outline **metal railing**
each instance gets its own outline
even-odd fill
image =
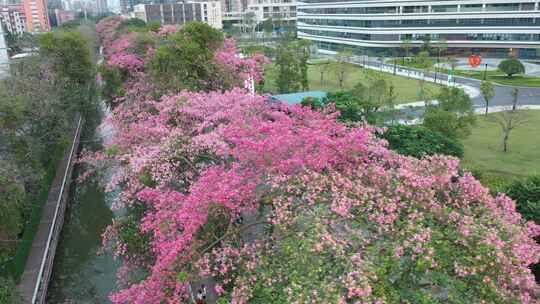
[[[51,252],[51,243],[58,240],[52,237],[62,227],[57,227],[60,208],[69,174],[71,172],[71,168],[74,152],[75,154],[78,144],[78,137],[79,139],[82,123],[82,116],[79,116],[77,127],[71,148],[68,160],[64,174],[61,186],[56,203],[55,211],[52,223],[50,227],[46,245],[41,262],[39,271],[31,302],[32,304],[37,303],[44,303],[46,295],[40,293],[43,289],[44,278],[46,278],[47,285],[50,273],[50,268],[47,272],[47,276],[44,277],[44,273],[47,262],[51,263],[50,258],[54,259],[55,252]],[[54,250],[57,248],[54,245]]]

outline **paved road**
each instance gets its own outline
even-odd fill
[[[512,104],[511,92],[514,87],[503,85],[499,85],[495,84],[495,97],[490,102],[490,106],[504,106]],[[519,105],[540,105],[540,88],[519,87]],[[479,89],[481,81],[475,79],[455,76],[455,83],[466,85]],[[481,95],[473,98],[474,106],[485,106],[484,101]],[[365,64],[376,67],[380,67],[381,65],[380,61],[368,60]],[[442,79],[447,82],[447,75],[445,74],[437,73],[437,79]],[[426,78],[431,78],[435,77],[435,72],[425,72]],[[364,64],[364,62],[357,59],[354,63]],[[400,67],[401,70],[409,70],[404,67]],[[385,66],[390,66],[392,65],[385,64]],[[415,71],[412,68],[411,71]]]

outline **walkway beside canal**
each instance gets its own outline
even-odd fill
[[[72,136],[73,140],[69,150],[65,154],[63,158],[58,165],[55,178],[49,191],[48,199],[44,205],[38,229],[33,241],[19,287],[25,303],[45,303],[48,284],[51,275],[54,258],[59,235],[62,228],[67,199],[75,157],[77,153],[82,126],[82,117],[76,118],[77,124]]]

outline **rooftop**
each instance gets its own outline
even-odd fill
[[[306,92],[301,92],[286,94],[274,95],[270,98],[274,101],[281,101],[291,105],[301,104],[302,100],[308,97],[317,98],[323,98],[327,96],[327,92],[321,91],[304,91]]]

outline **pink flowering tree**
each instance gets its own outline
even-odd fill
[[[125,275],[142,268],[149,274],[142,281],[130,282],[111,299],[117,303],[188,302],[192,284],[210,279],[211,293],[234,303],[247,303],[256,300],[262,303],[312,300],[318,303],[381,303],[399,300],[447,302],[457,298],[472,303],[491,302],[495,300],[533,302],[539,290],[527,265],[539,260],[538,247],[532,238],[540,232],[539,227],[522,219],[511,200],[503,195],[494,198],[468,173],[460,175],[456,158],[432,157],[420,160],[395,154],[373,135],[379,131],[366,127],[347,128],[336,121],[335,114],[314,112],[304,108],[267,105],[263,97],[248,95],[239,89],[224,93],[183,93],[137,104],[127,103],[116,109],[118,134],[109,147],[115,150],[111,157],[123,165],[110,187],[122,186],[120,205],[131,210],[127,218],[117,219],[108,234],[117,253],[126,263]]]
[[[382,130],[363,125],[345,126],[336,120],[339,114],[329,109],[319,113],[308,108],[269,104],[265,96],[253,96],[239,88],[225,90],[246,78],[258,79],[263,58],[240,58],[230,40],[219,41],[208,28],[197,25],[166,36],[167,46],[149,50],[150,65],[163,63],[165,58],[174,58],[181,67],[205,45],[204,62],[214,63],[211,71],[229,71],[229,78],[218,79],[197,67],[193,74],[167,84],[164,96],[164,83],[156,84],[156,68],[133,70],[135,78],[122,84],[124,93],[110,120],[116,134],[93,159],[101,164],[112,163],[118,168],[107,190],[121,190],[116,207],[126,209],[125,215],[115,219],[104,235],[104,241],[124,263],[120,275],[121,290],[110,296],[113,303],[187,303],[205,296],[209,303],[436,303],[537,303],[540,291],[528,266],[540,260],[540,248],[533,239],[540,234],[540,227],[523,219],[516,211],[514,202],[502,194],[495,197],[468,173],[459,171],[459,160],[450,157],[434,156],[419,159],[403,156],[389,150],[385,142],[375,135]],[[173,90],[186,87],[199,92]],[[110,56],[106,64],[116,64]],[[176,70],[168,66],[164,73]]]
[[[104,25],[99,25],[99,34],[104,47],[104,54],[106,61],[100,70],[104,85],[104,95],[114,106],[130,97],[125,94],[129,87],[141,86],[141,82],[154,88],[154,95],[161,95],[165,93],[173,93],[182,89],[197,90],[222,90],[244,85],[244,81],[248,80],[258,84],[262,79],[262,65],[268,62],[265,56],[255,55],[243,58],[239,55],[232,39],[224,39],[222,33],[203,23],[193,22],[181,28],[166,25],[156,32],[147,31],[128,32],[124,30],[117,32],[102,29]],[[102,21],[107,25],[115,21],[114,26],[118,28],[119,21],[115,19],[106,19]],[[152,76],[150,82],[147,76]]]

